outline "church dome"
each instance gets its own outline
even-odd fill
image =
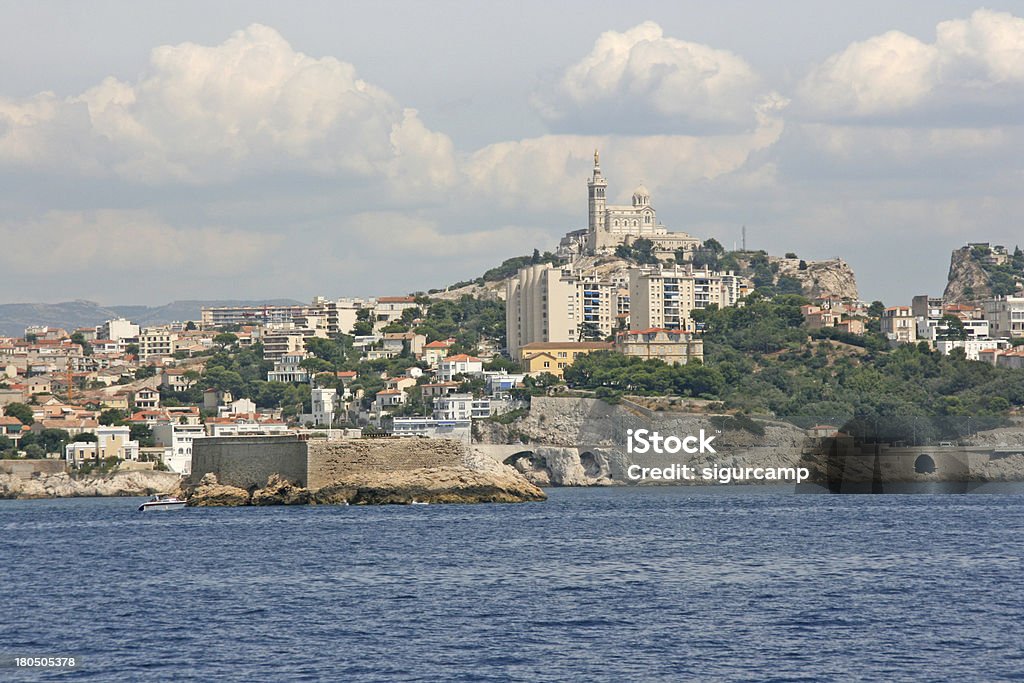
[[[633,194],[633,202],[634,206],[644,206],[650,204],[650,194],[646,187],[642,184],[637,187]]]

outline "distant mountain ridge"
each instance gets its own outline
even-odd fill
[[[303,303],[292,299],[263,299],[259,300],[189,300],[175,301],[160,306],[126,305],[103,306],[95,302],[84,300],[78,300],[53,304],[41,303],[26,303],[0,304],[0,336],[22,336],[26,327],[33,325],[44,325],[66,329],[70,332],[79,327],[93,327],[113,318],[125,317],[141,325],[155,325],[177,321],[200,320],[202,307],[225,306],[294,305]]]

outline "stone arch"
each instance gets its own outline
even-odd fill
[[[526,459],[532,462],[537,458],[536,454],[533,451],[527,450],[514,453],[503,460],[503,464],[515,467],[516,462],[522,459]]]
[[[914,471],[918,474],[931,474],[935,473],[937,469],[934,458],[928,454],[921,454],[916,459],[914,465]]]

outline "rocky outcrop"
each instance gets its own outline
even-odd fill
[[[183,493],[190,506],[296,505],[301,504],[353,504],[472,503],[508,503],[546,500],[546,494],[512,469],[493,462],[481,462],[479,468],[463,467],[424,468],[389,472],[365,470],[348,473],[329,485],[313,490],[298,486],[276,475],[271,476],[264,487],[251,491],[218,483],[215,475],[209,472],[194,486],[186,487]]]
[[[958,303],[967,303],[991,297],[990,276],[978,261],[971,257],[971,247],[963,247],[952,252],[947,284],[942,298],[947,302]]]
[[[44,498],[120,496],[125,497],[150,495],[176,491],[181,481],[181,477],[175,473],[152,471],[131,471],[100,475],[74,477],[66,473],[43,475],[25,478],[14,475],[0,475],[0,498],[12,498],[25,499]]]
[[[250,504],[251,496],[248,490],[218,483],[216,475],[212,473],[206,473],[197,484],[184,489],[183,494],[189,506],[200,507],[227,507],[242,506]]]
[[[824,298],[832,298],[858,300],[859,296],[854,273],[850,267],[844,260],[839,258],[820,261],[802,261],[798,259],[772,257],[769,262],[778,264],[777,276],[793,278],[801,282],[803,295],[811,299]],[[799,267],[802,262],[805,268]]]

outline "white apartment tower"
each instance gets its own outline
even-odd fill
[[[720,308],[736,305],[740,297],[742,278],[734,274],[695,270],[689,267],[663,268],[631,268],[629,272],[630,326],[634,331],[655,328],[690,331],[695,330],[690,312],[716,305]]]

